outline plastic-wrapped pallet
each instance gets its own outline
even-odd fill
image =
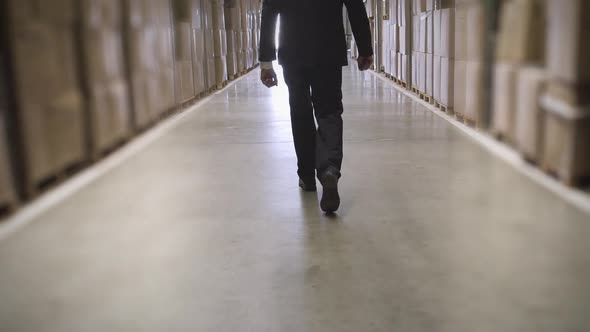
[[[150,72],[150,68],[155,67],[153,54],[155,51],[151,42],[151,35],[148,5],[145,1],[139,0],[126,0],[123,7],[124,11],[125,32],[124,34],[127,52],[125,57],[129,75],[128,77],[130,89],[133,112],[133,124],[136,129],[141,129],[146,127],[154,121],[158,115],[158,111],[150,101],[150,94],[157,90],[157,76]]]
[[[131,129],[131,115],[129,93],[126,78],[126,72],[124,59],[122,33],[123,29],[122,8],[119,2],[114,0],[82,0],[81,5],[82,30],[84,73],[84,81],[90,114],[91,132],[90,132],[92,152],[95,156],[113,147],[129,137]]]
[[[437,10],[434,13],[434,71],[433,91],[435,100],[446,108],[447,112],[452,112],[454,105],[454,58],[455,54],[454,47],[454,20],[454,10],[448,8]]]
[[[481,126],[484,119],[484,101],[487,93],[485,89],[484,80],[484,75],[486,32],[486,14],[484,5],[481,1],[475,0],[464,0],[457,1],[455,13],[455,34],[454,39],[455,45],[455,75],[454,108],[457,115],[466,119],[477,126]]]
[[[174,31],[175,41],[175,59],[174,63],[175,69],[175,80],[176,102],[181,103],[191,100],[195,97],[195,90],[193,66],[193,46],[192,11],[193,3],[189,0],[173,0]]]
[[[251,4],[251,0],[241,0],[241,12],[242,18],[241,23],[242,27],[241,34],[241,51],[239,57],[240,62],[243,66],[244,70],[249,69],[248,60],[248,54],[250,42],[251,33],[249,30],[250,27],[249,22],[249,16]]]
[[[10,55],[13,65],[14,81],[8,83],[15,87],[18,118],[18,138],[21,143],[24,168],[24,185],[27,194],[34,195],[38,184],[50,176],[54,176],[71,166],[86,159],[83,107],[75,49],[75,16],[73,2],[64,0],[54,1],[11,0],[6,2],[11,33],[9,37],[10,43]]]
[[[6,112],[7,96],[6,85],[4,81],[5,75],[1,66],[0,69],[0,210],[9,209],[14,205],[16,198],[14,185],[10,162],[9,154],[7,148],[7,138],[5,130],[6,126],[5,113]],[[0,64],[4,64],[4,55],[2,50],[0,50]]]
[[[213,89],[217,87],[215,56],[215,52],[213,18],[213,8],[211,0],[201,0],[204,11],[203,12],[204,29],[205,41],[205,59],[204,61],[206,65],[206,86],[209,90]]]
[[[544,117],[540,105],[540,99],[545,90],[547,79],[547,73],[545,69],[533,66],[527,66],[519,69],[516,93],[518,97],[516,103],[516,145],[525,158],[530,161],[539,162],[541,159],[543,145],[544,127]]]
[[[548,0],[548,10],[547,64],[549,75],[547,93],[542,99],[542,105],[545,115],[545,127],[543,161],[543,168],[557,174],[561,180],[569,184],[576,184],[581,180],[590,177],[590,156],[587,152],[587,144],[590,140],[590,61],[590,46],[586,41],[587,37],[590,32],[590,2],[583,0],[572,0],[568,1]]]
[[[544,58],[543,46],[544,42],[545,20],[545,1],[535,0],[510,0],[503,2],[501,10],[500,24],[497,43],[496,58],[497,66],[495,84],[496,93],[494,98],[503,98],[510,88],[516,88],[517,74],[521,66],[542,63]],[[496,134],[504,137],[511,142],[515,142],[519,126],[518,121],[521,117],[517,115],[517,103],[524,97],[518,94],[511,99],[493,100],[493,104],[502,105],[493,109],[493,129]],[[542,131],[541,127],[530,130],[527,126],[537,126],[537,120],[520,126],[530,132]],[[528,70],[524,70],[524,79],[519,82],[525,85]],[[528,111],[534,114],[537,108],[532,104],[528,104],[534,108]],[[503,69],[511,68],[508,73]],[[501,78],[497,75],[507,75]],[[516,92],[510,91],[511,96]],[[501,84],[509,84],[509,87]]]
[[[240,2],[236,1],[231,2],[227,1],[225,5],[225,26],[227,38],[227,68],[229,77],[234,78],[239,74],[238,55],[239,57],[238,40],[241,30],[241,15]]]
[[[192,43],[193,49],[192,56],[195,92],[196,96],[207,92],[206,75],[206,56],[205,41],[204,14],[203,0],[191,0],[192,4]]]
[[[516,104],[517,72],[518,66],[510,64],[496,64],[494,70],[493,109],[493,126],[495,133],[503,137],[504,140],[513,143],[515,138]],[[467,107],[476,107],[481,105],[467,105]],[[477,77],[478,74],[475,74],[470,77]],[[469,89],[468,96],[469,98]]]
[[[156,52],[154,62],[155,66],[152,70],[158,77],[157,81],[158,89],[151,97],[150,102],[157,106],[156,107],[163,112],[170,110],[175,107],[176,103],[175,92],[175,75],[173,38],[174,34],[174,28],[172,20],[172,10],[169,0],[145,0],[151,2],[150,6],[153,13],[151,17],[153,21],[154,31],[154,40]]]
[[[210,0],[212,7],[212,17],[213,39],[213,47],[215,66],[215,75],[217,87],[220,88],[224,82],[226,82],[228,78],[227,71],[227,36],[225,30],[224,0]]]

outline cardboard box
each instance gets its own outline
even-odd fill
[[[496,132],[503,135],[508,141],[513,142],[515,138],[516,116],[517,66],[510,64],[496,64],[494,68],[493,111],[493,127]]]
[[[580,110],[566,105],[562,105],[559,101],[555,102],[549,97],[542,98],[542,106],[545,116],[544,140],[543,147],[542,162],[543,168],[556,173],[561,180],[566,183],[572,185],[579,179],[590,177],[590,156],[587,152],[588,147],[587,144],[590,140],[590,112],[587,110]]]
[[[0,137],[0,207],[6,207],[6,205],[13,205],[16,201],[16,196],[14,188],[12,173],[10,167],[9,161],[9,157],[7,152],[6,143],[4,138],[4,134],[2,130],[0,130],[0,134],[3,134]],[[4,125],[4,124],[0,122],[0,125]]]
[[[486,19],[483,2],[476,5],[470,6],[467,11],[467,58],[471,61],[483,61],[484,59],[486,40]]]
[[[399,27],[395,25],[394,25],[390,27],[390,46],[391,50],[395,52],[399,52],[400,48],[399,45],[400,45],[399,40],[399,33],[400,35]]]
[[[227,71],[227,59],[224,55],[223,57],[215,57],[216,80],[216,82],[218,86],[224,82],[228,80]],[[250,66],[252,66],[252,59],[250,59]]]
[[[393,25],[397,25],[399,24],[398,17],[398,7],[399,1],[404,1],[402,0],[390,0],[389,3],[389,16],[390,24]]]
[[[149,74],[139,73],[133,73],[130,78],[130,89],[134,111],[133,113],[134,127],[140,129],[144,128],[153,122],[156,115],[152,105],[149,99],[150,94],[149,79]]]
[[[436,55],[432,58],[434,58],[433,69],[433,93],[432,95],[436,101],[440,103],[441,97],[441,84],[444,84],[441,80],[441,57]]]
[[[402,63],[403,59],[403,54],[399,53],[397,55],[397,74],[396,76],[398,80],[402,80],[402,82],[404,78],[403,71],[404,67]]]
[[[464,116],[466,112],[466,104],[467,82],[467,61],[461,60],[455,60],[454,75],[454,112],[460,116]]]
[[[457,8],[455,12],[455,17],[454,42],[455,40],[454,58],[457,60],[466,61],[468,58],[467,43],[467,28],[468,30],[467,21],[467,9],[463,8]]]
[[[427,11],[431,11],[434,10],[434,0],[426,0],[426,9]]]
[[[540,106],[540,100],[545,90],[548,75],[545,69],[537,67],[524,67],[518,70],[518,78],[516,95],[518,96],[516,103],[516,145],[521,153],[528,159],[533,161],[540,162],[543,148],[544,118],[544,114]]]
[[[427,23],[427,17],[429,17],[425,14],[420,15],[420,33],[418,51],[422,53],[426,53],[427,51],[427,43],[428,38]]]
[[[190,22],[179,22],[175,24],[175,59],[179,61],[184,61],[192,59],[192,41],[193,43],[192,34],[193,31]]]
[[[433,96],[434,92],[434,59],[432,54],[427,54],[426,57],[426,89],[425,91],[428,96]]]
[[[500,26],[498,37],[496,58],[501,62],[535,63],[542,64],[544,63],[545,48],[544,44],[545,40],[546,22],[545,3],[540,1],[532,0],[521,0],[503,3]]]
[[[427,63],[426,54],[422,53],[418,53],[418,59],[419,63],[418,70],[418,74],[419,90],[424,93],[426,92],[427,86]]]
[[[434,52],[434,19],[433,12],[428,12],[426,15],[426,35],[427,33],[426,40],[426,53],[432,55]]]
[[[419,14],[426,11],[427,5],[427,0],[415,0],[413,1],[414,5],[414,10],[415,14]]]
[[[411,44],[410,46],[411,39],[409,33],[409,27],[405,26],[401,26],[399,32],[399,52],[402,54],[409,54],[411,51]]]
[[[570,83],[590,82],[590,45],[587,41],[590,34],[590,2],[585,0],[571,0],[567,1],[553,0],[547,0],[548,10],[548,30],[547,46],[546,50],[547,54],[547,66],[552,77]]]
[[[194,47],[192,60],[193,62],[193,70],[195,90],[195,94],[198,95],[205,92],[207,90],[206,77],[206,69],[205,40],[204,30],[200,29],[193,29],[193,47]]]
[[[439,103],[447,107],[448,110],[452,110],[454,107],[454,61],[455,60],[443,57],[442,56],[441,61],[440,98]]]
[[[412,52],[412,88],[417,89],[418,89],[418,55],[415,53],[417,52]]]
[[[441,16],[440,29],[440,57],[453,58],[455,57],[455,17],[453,9],[440,9]]]
[[[194,75],[193,70],[192,59],[190,60],[177,60],[175,64],[175,77],[176,83],[175,87],[176,93],[176,102],[181,103],[185,102],[191,99],[195,96]]]
[[[421,31],[420,26],[421,23],[420,16],[414,16],[412,19],[413,24],[412,31],[412,50],[415,52],[419,52],[420,50]]]
[[[411,5],[410,0],[399,0],[400,9],[399,13],[400,13],[398,20],[399,25],[402,26],[407,26],[410,24],[411,16]]]
[[[409,56],[407,55],[403,55],[402,53],[401,58],[402,58],[401,65],[401,69],[400,67],[401,73],[401,80],[404,82],[408,82],[410,77],[410,73],[409,71],[410,67],[409,60]]]
[[[586,106],[590,105],[590,82],[583,84],[568,83],[563,81],[559,81],[554,79],[549,82],[548,86],[548,90],[547,94],[558,100],[567,104],[574,107],[581,106]]]
[[[74,34],[74,22],[69,20],[69,14],[59,17],[52,17],[61,9],[67,12],[67,8],[58,8],[65,3],[61,1],[53,3],[56,7],[53,12],[26,12],[27,6],[32,5],[30,1],[17,2],[13,0],[7,2],[8,13],[6,15],[11,21],[9,55],[13,65],[13,81],[8,83],[14,87],[16,107],[14,111],[18,113],[17,136],[23,147],[22,156],[26,167],[24,177],[27,194],[32,194],[32,190],[38,182],[63,170],[68,166],[84,160],[86,156],[84,143],[82,99],[81,95]],[[18,14],[17,7],[21,10]]]
[[[441,13],[443,13],[439,10],[435,10],[433,14],[433,53],[436,56],[441,56],[441,41],[442,37],[441,22]]]
[[[397,59],[398,55],[396,52],[392,51],[391,52],[391,76],[396,77],[398,77],[399,73],[399,68],[398,61]]]
[[[127,86],[123,80],[109,83],[97,83],[90,87],[89,92],[88,100],[91,117],[91,133],[92,151],[96,154],[111,148],[125,138],[126,138],[130,131],[130,123],[129,98]]]

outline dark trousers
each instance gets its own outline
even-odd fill
[[[286,83],[289,90],[289,98],[291,113],[291,121],[296,153],[298,158],[298,173],[300,177],[314,177],[316,169],[319,175],[328,168],[335,170],[340,175],[343,156],[343,126],[342,115],[343,111],[342,96],[342,66],[314,67],[284,66],[283,70]],[[318,125],[316,130],[315,120]]]

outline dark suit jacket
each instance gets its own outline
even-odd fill
[[[280,14],[280,31],[278,57],[281,65],[302,65],[306,66],[325,65],[333,65],[344,66],[348,64],[348,59],[343,14],[343,5],[346,5],[354,36],[361,56],[373,56],[372,40],[369,22],[365,6],[362,0],[263,0],[261,23],[261,27],[259,59],[262,63],[276,60],[275,34],[277,18]]]

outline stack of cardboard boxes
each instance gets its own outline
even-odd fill
[[[435,2],[435,10],[433,16],[433,29],[434,43],[433,48],[434,52],[433,61],[433,96],[435,101],[439,104],[443,106],[448,113],[452,113],[454,105],[454,64],[455,52],[454,41],[455,29],[454,25],[455,21],[454,1],[443,1]]]
[[[253,6],[254,2],[253,0],[249,0],[247,15],[247,31],[248,35],[249,35],[247,39],[248,41],[246,53],[247,61],[247,68],[250,69],[254,66],[253,51],[254,44],[253,39],[254,35],[253,26]]]
[[[238,61],[239,51],[238,47],[239,45],[238,38],[241,38],[240,34],[242,25],[241,24],[241,2],[237,1],[226,1],[225,8],[225,24],[227,39],[227,65],[228,75],[230,79],[233,79],[240,73]]]
[[[398,74],[398,59],[399,45],[398,4],[400,0],[383,0],[383,8],[384,18],[382,28],[382,43],[381,54],[383,67],[383,71],[392,78],[397,78]],[[358,52],[355,45],[353,45],[353,52]]]
[[[519,145],[531,159],[536,159],[538,154],[536,138],[540,137],[537,127],[540,112],[537,104],[541,90],[544,86],[545,76],[543,67],[544,57],[545,6],[545,0],[509,0],[502,4],[500,23],[496,52],[496,63],[494,67],[493,112],[492,116],[493,131],[507,142]]]
[[[482,124],[485,114],[484,104],[485,100],[484,80],[485,50],[487,39],[486,28],[487,18],[484,3],[479,0],[456,0],[455,19],[455,53],[454,96],[454,111],[457,116],[478,127]]]
[[[196,96],[202,95],[207,92],[206,75],[206,64],[205,33],[203,15],[204,15],[203,0],[190,0],[192,4],[191,10],[192,34],[192,43],[193,49],[192,56],[195,91]]]
[[[90,120],[90,133],[91,153],[96,156],[103,152],[112,148],[129,137],[131,130],[131,111],[123,48],[123,32],[122,8],[119,2],[114,0],[81,0],[82,41],[83,83]]]
[[[433,96],[434,51],[434,42],[433,38],[434,30],[434,0],[415,0],[413,3],[413,32],[414,50],[416,53],[416,76],[417,84],[415,84],[419,92],[427,96]]]
[[[246,45],[245,41],[246,23],[246,17],[245,13],[247,4],[247,2],[243,0],[234,0],[239,3],[240,18],[239,21],[240,27],[236,37],[236,50],[238,73],[243,74],[246,69]]]
[[[253,56],[254,66],[257,66],[259,63],[259,53],[260,35],[259,31],[261,26],[261,2],[258,0],[254,0],[253,19]]]
[[[587,41],[590,30],[590,2],[585,0],[547,0],[548,28],[547,49],[547,65],[549,76],[547,91],[542,101],[545,118],[545,125],[544,146],[542,159],[544,168],[549,171],[556,173],[562,181],[569,183],[576,183],[590,176],[590,156],[587,145],[590,139],[590,45]]]
[[[151,40],[153,30],[150,31],[148,3],[141,0],[126,0],[124,3],[124,23],[125,27],[124,38],[126,45],[126,61],[133,113],[133,124],[136,129],[143,129],[150,125],[157,118],[157,111],[150,102],[150,97],[153,92],[158,90],[157,77],[149,69],[154,66],[154,45]]]
[[[228,79],[227,68],[227,35],[225,29],[225,23],[224,0],[211,0],[212,12],[213,47],[213,51],[215,66],[215,75],[217,88],[221,88]]]
[[[175,80],[176,102],[181,103],[187,102],[195,97],[196,93],[193,68],[193,40],[193,32],[192,11],[193,3],[189,0],[173,0],[174,33],[175,55],[174,63],[175,69]]]
[[[84,161],[87,156],[85,146],[83,103],[80,86],[75,38],[77,24],[73,1],[69,0],[50,1],[34,0],[9,0],[7,4],[9,22],[10,55],[14,76],[14,82],[8,82],[13,87],[18,115],[18,141],[21,159],[19,168],[23,169],[23,186],[27,194],[34,195],[38,184],[46,179],[59,173],[74,164]]]
[[[544,68],[545,12],[545,0],[510,0],[502,3],[496,51],[496,62],[494,66],[493,110],[492,119],[493,131],[507,142],[515,144],[528,160],[539,161],[543,133],[542,126],[542,117],[538,101],[545,87],[546,79],[546,72]]]
[[[144,0],[150,3],[149,7],[152,11],[150,18],[154,21],[151,23],[154,27],[155,59],[152,72],[156,74],[158,78],[158,93],[153,95],[150,101],[158,110],[162,110],[162,113],[170,110],[174,108],[176,104],[175,91],[175,67],[174,56],[175,52],[174,47],[174,27],[172,21],[172,12],[170,0]]]
[[[394,30],[394,40],[392,40],[397,49],[394,60],[397,64],[395,77],[400,81],[404,83],[409,87],[411,83],[411,65],[412,43],[412,0],[399,0],[395,3],[397,10],[396,20],[397,26]]]
[[[16,199],[9,155],[7,141],[7,136],[5,130],[7,124],[6,121],[6,114],[8,101],[7,88],[4,79],[6,74],[3,70],[4,60],[5,53],[0,44],[0,214],[14,206]]]
[[[203,14],[202,18],[203,22],[205,39],[204,38],[205,54],[205,78],[207,90],[212,90],[217,88],[214,50],[215,46],[214,41],[213,16],[213,5],[211,0],[201,0],[201,4],[203,9]]]

